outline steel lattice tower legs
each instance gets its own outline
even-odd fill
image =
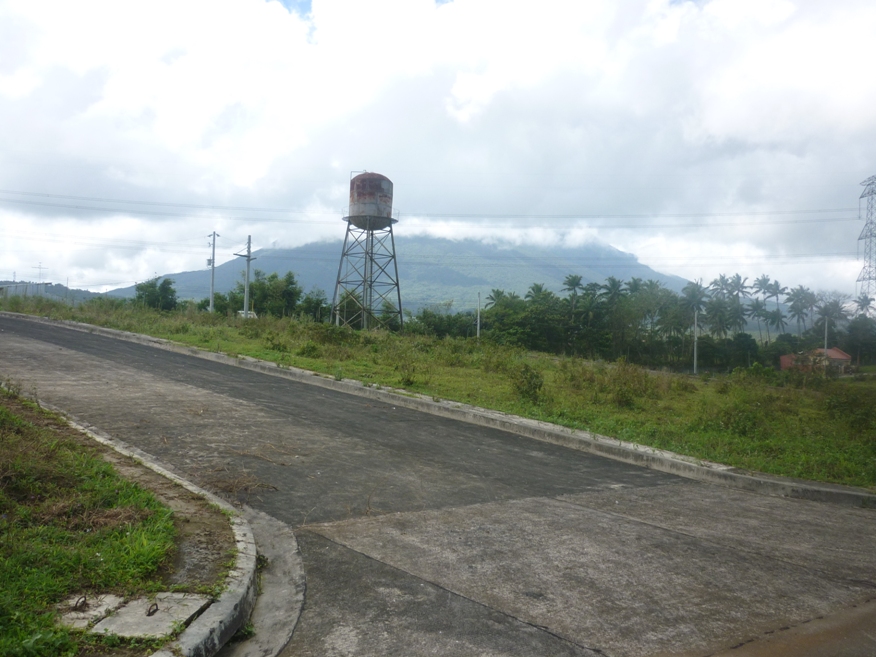
[[[860,198],[867,198],[867,204],[865,224],[858,241],[864,241],[864,257],[865,263],[857,280],[861,284],[860,293],[872,297],[876,291],[876,242],[876,204],[876,176],[872,176],[861,183],[865,188]]]
[[[357,328],[374,328],[403,329],[403,320],[397,263],[392,225],[394,221],[379,217],[347,217],[347,227],[332,305],[332,321],[337,324]]]

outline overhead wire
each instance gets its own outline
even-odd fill
[[[801,224],[834,223],[859,221],[859,217],[836,217],[828,218],[820,217],[811,219],[786,219],[749,221],[694,223],[651,223],[620,224],[616,223],[580,226],[575,227],[611,229],[679,229]],[[703,214],[671,215],[608,215],[502,215],[424,214],[410,215],[415,219],[464,219],[468,221],[479,219],[528,220],[573,220],[582,221],[598,219],[607,220],[618,218],[662,218],[747,216],[742,213],[701,213]],[[183,218],[192,217],[190,213],[176,213],[142,210],[133,213],[117,208],[102,208],[0,198],[0,203],[7,202],[30,205],[99,212]],[[210,215],[214,219],[222,219],[235,222],[328,225],[335,220],[250,217],[242,217],[219,215]],[[782,211],[774,213],[747,213],[762,216],[796,214],[804,214],[804,211]],[[547,224],[528,223],[526,228],[550,228],[557,229],[557,225]],[[494,223],[489,226],[496,228],[519,228],[519,224],[510,224]],[[812,213],[844,211],[842,208],[833,210],[813,210]],[[312,216],[338,216],[335,214],[308,213]]]
[[[585,228],[614,229],[680,229],[828,223],[860,221],[860,215],[809,218],[805,216],[858,211],[858,208],[822,208],[807,210],[803,209],[700,213],[544,214],[430,213],[426,212],[406,213],[409,218],[431,220],[474,220],[489,221],[491,227],[522,228],[519,222],[526,221],[525,228],[546,228],[569,230]],[[322,220],[213,214],[213,211],[286,213],[311,217],[338,215],[297,209],[207,204],[178,203],[57,194],[0,189],[0,194],[5,194],[52,199],[123,205],[134,205],[211,211],[206,217],[235,222],[309,224],[328,224],[333,220]],[[710,256],[708,260],[700,261],[678,256],[659,256],[647,259],[650,266],[671,265],[677,268],[700,267],[718,262],[747,266],[760,262],[769,262],[773,264],[819,262],[855,257],[855,253],[835,252],[829,253],[768,254],[757,256]],[[161,249],[163,253],[192,254],[196,250],[182,246],[203,237],[166,242],[143,240],[73,236],[30,236],[19,233],[6,233],[6,237],[97,247],[110,247],[124,250]],[[0,197],[0,202],[93,212],[109,212],[135,216],[192,217],[193,213],[85,205]],[[480,260],[479,256],[422,256],[403,258],[411,263],[427,266],[466,263],[465,259]],[[749,221],[711,221],[676,223],[654,222],[660,219],[717,219],[730,217],[782,217]],[[630,256],[616,258],[593,258],[589,261],[604,267],[625,267],[631,265]],[[588,224],[568,227],[533,222],[558,220],[584,222]],[[521,260],[517,257],[512,263],[479,263],[479,268],[516,267]],[[288,260],[334,262],[333,258],[296,255]],[[616,223],[617,219],[632,219],[653,220],[647,223]],[[531,260],[545,263],[545,258],[539,257]],[[233,243],[223,238],[226,244]]]

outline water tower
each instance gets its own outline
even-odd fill
[[[403,320],[393,230],[392,205],[393,183],[383,175],[366,172],[353,177],[350,182],[349,216],[344,217],[347,227],[332,305],[332,319],[336,324],[359,328],[402,328]]]

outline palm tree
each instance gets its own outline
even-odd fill
[[[780,308],[775,309],[777,310],[764,312],[768,325],[773,326],[776,330],[778,335],[784,332],[786,326],[785,317]]]
[[[777,310],[779,309],[780,299],[781,296],[785,295],[788,291],[786,287],[782,287],[779,282],[775,279],[768,287],[766,291],[768,295],[767,299],[768,298],[773,297],[776,299],[776,306]]]
[[[525,300],[532,302],[537,302],[545,298],[550,292],[545,288],[544,284],[533,283],[525,295]]]
[[[701,281],[699,280],[687,284],[682,290],[682,297],[686,308],[691,311],[702,312],[705,306],[705,303],[709,296],[707,288],[703,286]]]
[[[564,288],[563,286],[562,291],[569,292],[569,296],[572,316],[574,315],[576,302],[577,300],[579,290],[583,291],[584,287],[582,281],[582,277],[579,275],[573,275],[571,274],[566,276],[563,282]]]
[[[563,282],[564,288],[563,286],[562,291],[566,291],[572,294],[577,294],[579,290],[583,290],[584,286],[582,282],[582,276],[570,274],[566,276]]]
[[[641,278],[636,277],[632,277],[626,286],[626,289],[629,294],[634,295],[642,290],[643,282]]]
[[[862,292],[855,300],[855,302],[859,315],[868,315],[873,303],[876,299],[867,295],[866,293]]]
[[[609,276],[604,284],[600,286],[602,291],[599,296],[612,309],[624,295],[624,285],[623,281],[613,276]]]
[[[702,311],[709,296],[707,290],[702,284],[701,280],[697,280],[686,285],[682,291],[682,302],[684,306],[688,311],[693,313],[693,348],[694,374],[697,374],[697,335],[698,331],[697,320],[697,315]]]
[[[715,295],[705,303],[705,321],[711,333],[721,338],[726,338],[729,328],[729,307],[726,297]]]
[[[734,297],[738,301],[749,296],[748,291],[751,286],[747,285],[747,277],[743,278],[740,274],[736,273],[729,279],[728,286],[728,294]]]
[[[790,290],[787,295],[785,302],[789,304],[789,316],[797,321],[798,330],[798,334],[801,333],[800,329],[801,323],[804,332],[806,329],[806,319],[809,313],[808,303],[811,291],[799,284],[797,287]]]
[[[835,330],[839,322],[848,320],[849,313],[845,306],[845,303],[849,297],[845,295],[824,295],[821,299],[821,303],[817,308],[817,313],[824,325],[824,349],[828,349],[828,327],[832,321]]]
[[[724,299],[729,293],[729,279],[724,274],[720,274],[718,278],[714,279],[709,285],[709,289],[713,292],[713,296]]]
[[[761,342],[763,342],[762,337],[762,331],[760,321],[766,309],[764,301],[760,299],[755,298],[746,306],[746,313],[748,317],[756,319],[758,327]],[[769,332],[768,337],[769,339]]]
[[[757,294],[761,295],[762,300],[768,298],[767,293],[772,279],[766,274],[764,274],[757,278],[756,278],[752,287],[753,291]]]
[[[747,327],[746,312],[744,305],[738,297],[732,296],[729,302],[728,313],[728,324],[730,329],[737,333],[741,332]]]
[[[484,308],[487,309],[494,306],[499,305],[508,298],[504,290],[498,289],[492,289],[490,294],[486,298],[486,302]]]

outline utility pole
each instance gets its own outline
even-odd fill
[[[210,298],[209,301],[209,312],[214,313],[214,293],[215,271],[215,259],[216,237],[220,236],[213,230],[211,243],[212,249],[212,257],[208,260],[208,264],[211,268]]]
[[[867,212],[864,227],[859,237],[859,241],[864,241],[864,258],[865,262],[857,280],[861,284],[860,293],[870,296],[876,289],[876,176],[872,176],[859,184],[866,188],[859,198],[859,205],[861,199],[867,198]]]
[[[38,277],[37,296],[44,296],[42,288],[42,271],[47,268],[42,267],[41,261],[38,266],[32,268],[37,268],[39,273],[38,272]]]
[[[481,318],[481,294],[482,293],[478,292],[478,296],[477,319],[477,329],[476,336],[479,341],[480,336]]]
[[[828,316],[826,312],[824,317],[825,325],[824,344],[825,358],[827,353],[828,345]]]
[[[249,318],[249,291],[250,269],[250,264],[252,260],[256,259],[251,257],[251,235],[248,234],[246,254],[234,254],[239,257],[245,257],[247,265],[245,278],[244,315],[245,320]]]
[[[695,308],[694,337],[694,352],[693,371],[694,375],[697,375],[697,345],[698,323],[698,309]]]

